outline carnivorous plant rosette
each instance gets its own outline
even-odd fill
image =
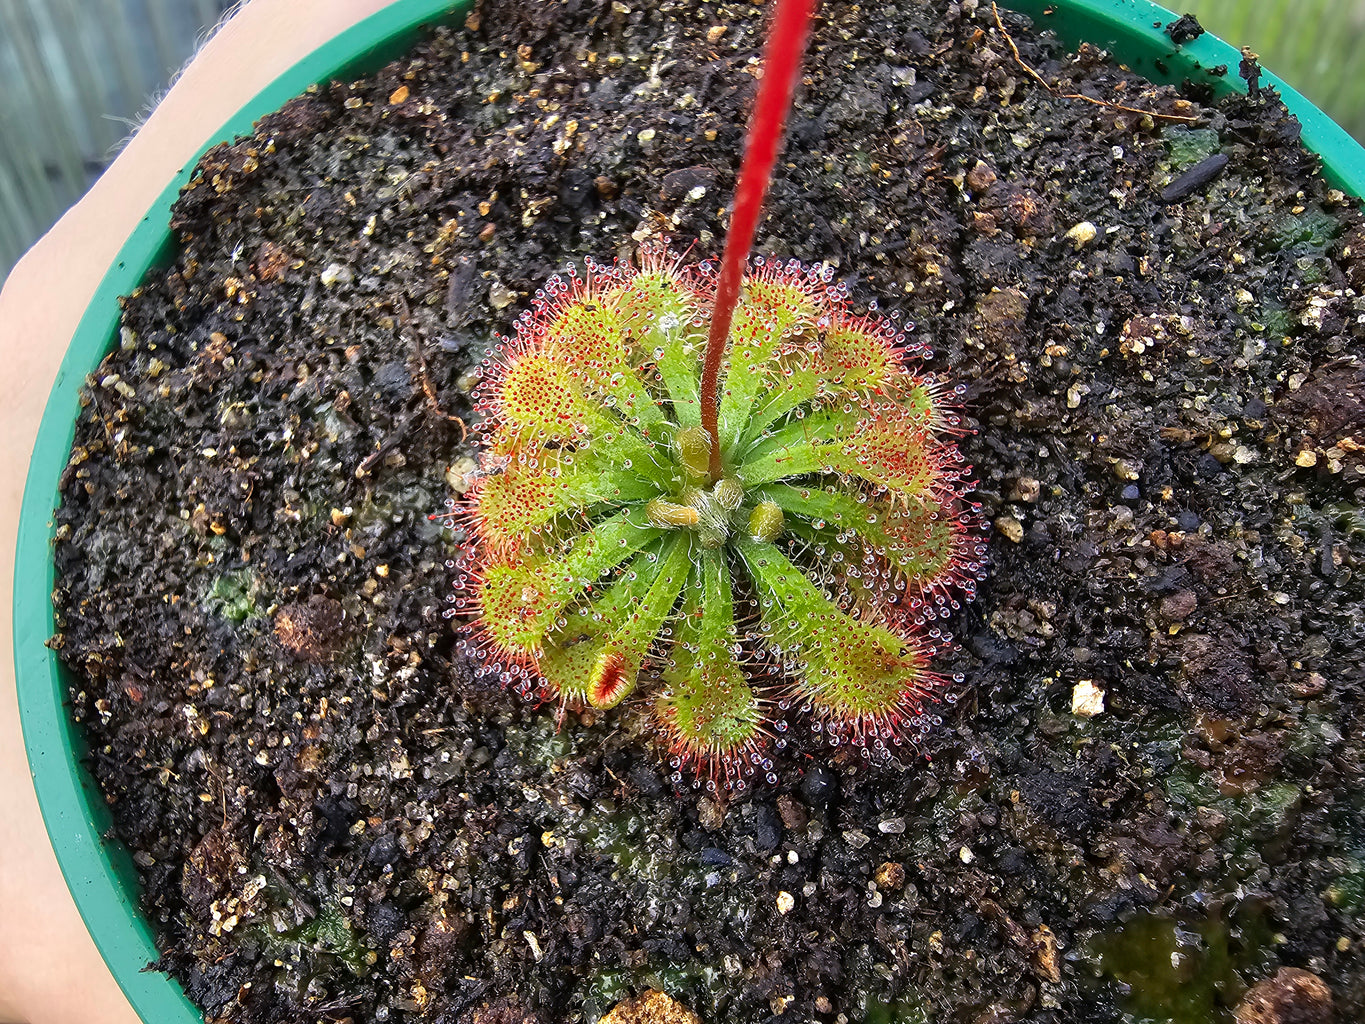
[[[704,426],[701,367],[717,279],[708,264],[689,268],[660,248],[642,254],[642,267],[588,265],[584,275],[552,280],[484,366],[478,392],[486,444],[479,478],[456,513],[467,517],[473,540],[457,609],[474,615],[466,649],[521,692],[571,708],[612,709],[644,683],[679,781],[683,768],[730,788],[759,772],[771,775],[770,744],[782,744],[793,714],[834,745],[851,741],[873,757],[929,728],[928,704],[944,682],[929,666],[936,648],[950,639],[935,624],[973,594],[984,549],[963,495],[967,488],[944,383],[913,368],[922,353],[888,318],[852,314],[842,289],[817,270],[755,259],[748,267],[730,328],[716,401],[716,441]]]

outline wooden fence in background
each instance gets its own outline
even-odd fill
[[[90,184],[206,33],[220,18],[228,0],[0,0],[0,281],[15,260]]]
[[[1180,13],[1193,12],[1207,29],[1237,46],[1248,45],[1257,52],[1263,65],[1285,79],[1365,144],[1365,0],[1183,0],[1164,0],[1165,7],[1180,4]]]

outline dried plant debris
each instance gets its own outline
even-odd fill
[[[828,267],[858,307],[900,313],[937,371],[966,384],[964,452],[993,532],[979,599],[947,623],[960,645],[939,656],[940,671],[967,679],[921,757],[873,770],[794,727],[766,782],[727,802],[669,780],[640,703],[556,718],[474,672],[443,615],[464,537],[426,519],[469,474],[472,370],[555,272],[625,257],[664,233],[708,256],[723,236],[764,12],[752,4],[506,4],[484,0],[466,26],[443,30],[371,78],[320,88],[262,122],[256,135],[210,152],[174,210],[179,253],[126,301],[121,342],[90,382],[57,518],[58,636],[95,774],[135,861],[168,969],[214,1021],[590,1022],[655,988],[709,1021],[1226,1021],[1247,987],[1289,965],[1320,977],[1343,1020],[1365,1015],[1365,807],[1361,802],[1365,520],[1357,416],[1365,234],[1353,202],[1327,188],[1272,95],[1209,107],[1138,79],[1090,48],[1072,57],[1005,11],[1001,22],[1047,91],[1021,70],[987,3],[824,4],[758,253]],[[1228,163],[1168,201],[1161,192],[1216,153]],[[1104,693],[1102,713],[1071,713],[1081,682]]]

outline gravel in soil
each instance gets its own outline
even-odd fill
[[[832,266],[858,303],[900,313],[938,351],[933,365],[966,384],[967,452],[992,531],[990,579],[952,626],[961,644],[941,665],[967,677],[920,760],[876,770],[801,736],[779,758],[780,782],[725,804],[674,784],[632,711],[555,719],[474,677],[443,614],[461,536],[427,520],[472,468],[463,428],[471,371],[545,280],[574,260],[624,258],[660,234],[702,255],[718,251],[755,81],[763,11],[752,3],[484,3],[372,77],[315,90],[206,156],[175,208],[176,256],[125,301],[120,342],[89,383],[57,520],[57,648],[73,671],[72,710],[91,738],[90,763],[139,870],[167,969],[214,1021],[594,1022],[623,998],[659,988],[711,1021],[1224,1021],[1249,984],[1292,965],[1326,981],[1345,1020],[1365,1014],[1365,831],[1362,622],[1365,226],[1352,201],[1326,188],[1273,95],[1206,105],[1144,82],[1090,48],[1072,56],[1007,12],[1003,24],[1053,92],[1024,74],[986,6],[971,2],[824,4],[757,252]],[[1196,119],[1188,124],[1061,97],[1068,92]]]

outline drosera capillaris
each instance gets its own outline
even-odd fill
[[[680,783],[685,769],[712,788],[741,789],[757,774],[776,782],[770,750],[785,745],[791,712],[832,745],[853,743],[872,759],[928,730],[943,681],[930,667],[931,657],[952,638],[936,623],[973,595],[985,554],[954,436],[958,429],[948,384],[916,367],[924,353],[891,318],[855,315],[829,269],[749,256],[804,47],[810,0],[782,0],[777,6],[726,245],[718,270],[707,261],[693,267],[660,245],[644,247],[636,267],[597,265],[551,280],[484,365],[477,395],[486,443],[478,481],[449,514],[468,521],[472,542],[450,613],[472,616],[464,648],[507,685],[563,708],[614,708],[649,679],[653,720]]]

